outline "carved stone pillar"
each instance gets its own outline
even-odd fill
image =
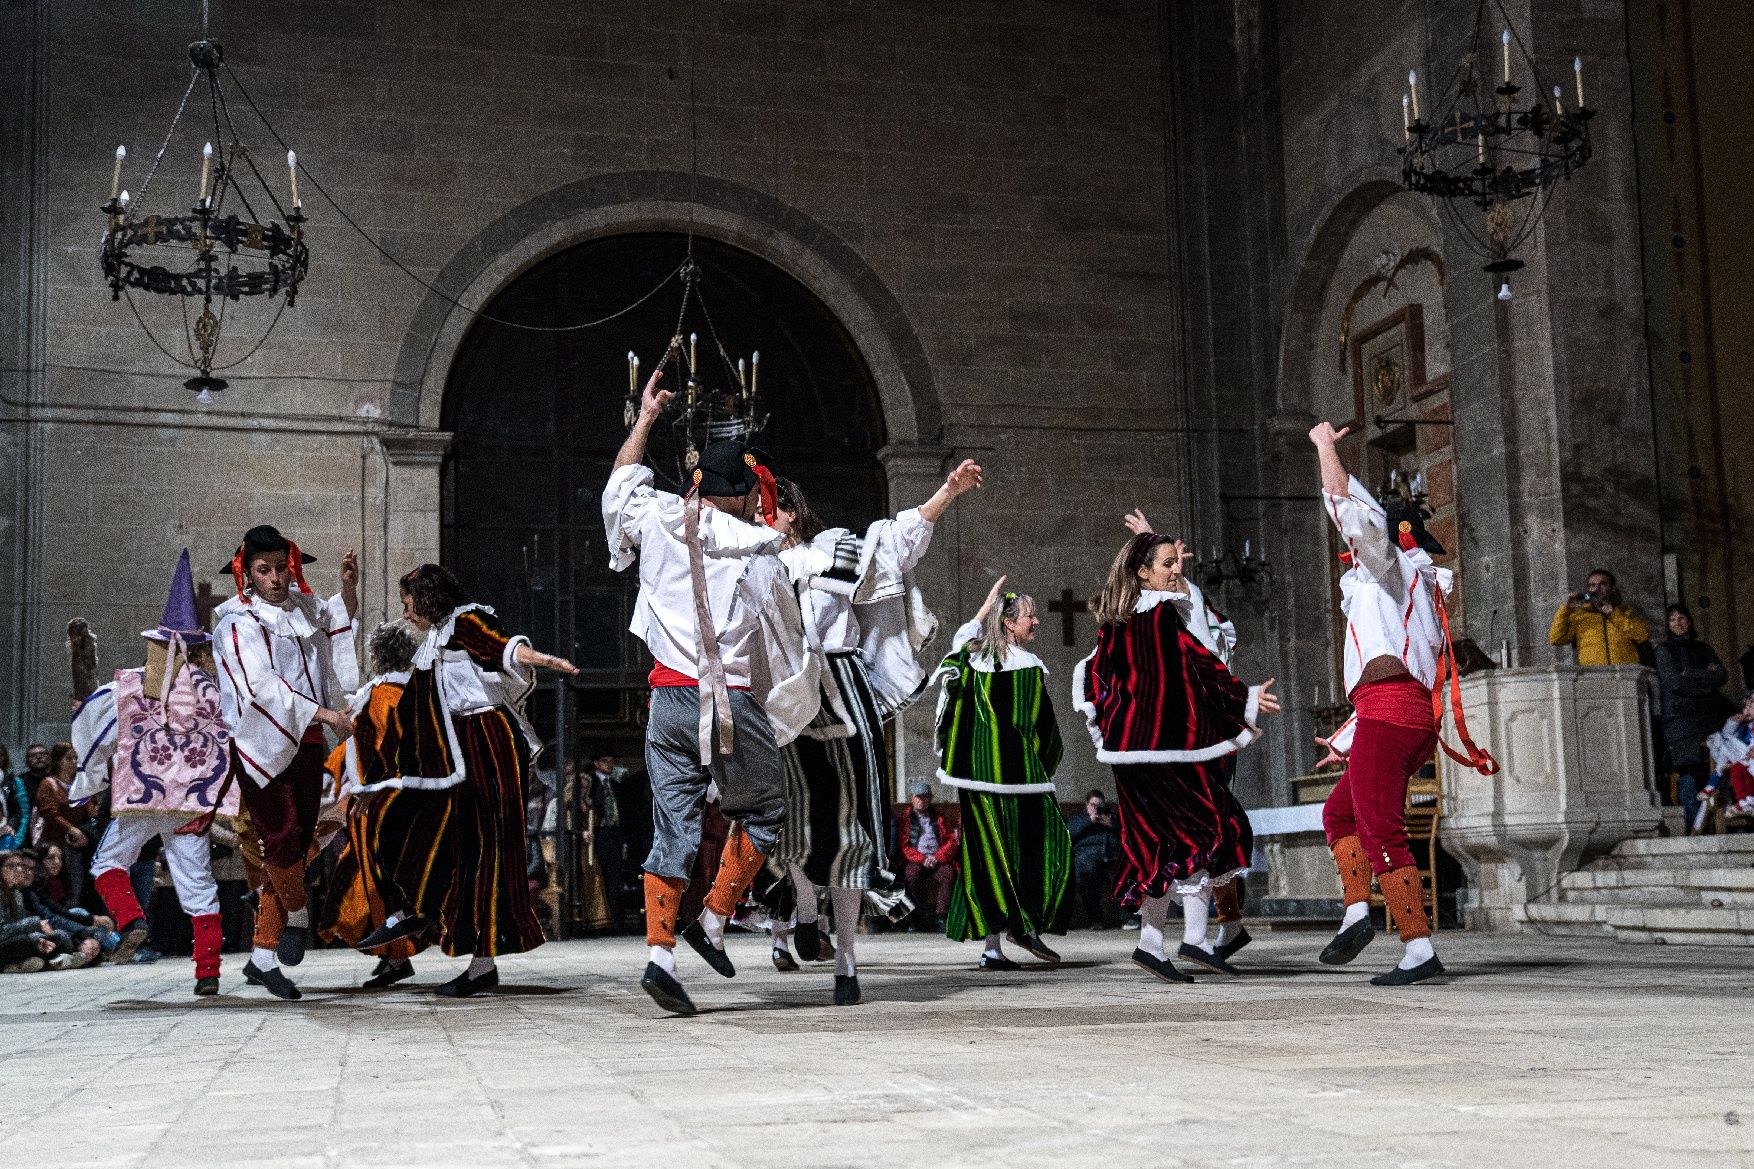
[[[454,436],[448,431],[414,429],[385,432],[381,437],[386,467],[381,505],[384,520],[382,564],[388,583],[383,591],[382,612],[371,613],[372,603],[367,603],[368,614],[379,620],[400,614],[393,581],[418,564],[440,560],[441,496],[441,466]]]
[[[888,505],[892,513],[921,504],[941,486],[952,452],[949,447],[891,444],[876,452],[886,476]],[[930,659],[947,651],[946,637],[965,616],[946,612],[943,606],[956,595],[954,581],[958,570],[952,551],[958,544],[959,508],[953,507],[934,533],[933,544],[915,574],[927,604],[939,619],[939,636],[927,645],[921,656]],[[894,781],[892,794],[897,800],[905,798],[906,784],[913,779],[934,779],[936,768],[932,737],[934,701],[928,694],[900,717],[891,734],[894,753]]]
[[[1463,910],[1468,928],[1516,928],[1515,910],[1554,891],[1560,878],[1629,837],[1654,831],[1662,819],[1654,787],[1651,724],[1651,671],[1642,666],[1582,667],[1565,665],[1488,671],[1460,683],[1472,733],[1501,763],[1500,773],[1487,778],[1446,764],[1442,842],[1468,872],[1472,903]]]

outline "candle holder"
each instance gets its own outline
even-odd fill
[[[1252,606],[1259,607],[1265,605],[1270,596],[1272,584],[1272,569],[1264,556],[1256,555],[1251,541],[1245,541],[1243,550],[1240,555],[1233,550],[1214,546],[1208,559],[1195,561],[1191,566],[1196,580],[1206,591],[1216,591],[1231,583],[1239,584]]]
[[[1525,265],[1514,254],[1537,227],[1555,187],[1591,160],[1592,148],[1589,127],[1595,112],[1584,105],[1581,60],[1574,61],[1578,101],[1568,110],[1556,85],[1551,102],[1538,65],[1524,50],[1501,0],[1478,0],[1472,41],[1451,86],[1427,111],[1420,101],[1417,74],[1410,74],[1403,115],[1402,184],[1406,189],[1435,198],[1442,213],[1485,263],[1481,267],[1500,282],[1499,299],[1510,299],[1508,276]],[[1512,80],[1518,68],[1533,81],[1534,101],[1518,106],[1522,88]],[[1502,60],[1502,82],[1494,86],[1489,67],[1496,60]],[[1502,32],[1493,29],[1495,15],[1502,18]]]
[[[186,214],[147,212],[147,199],[163,153],[162,148],[136,195],[119,189],[126,151],[118,147],[110,198],[100,209],[107,219],[99,259],[114,302],[127,296],[140,324],[159,349],[196,373],[185,384],[204,404],[228,383],[215,373],[221,338],[227,322],[226,303],[285,295],[282,308],[292,306],[310,265],[302,229],[306,220],[296,199],[296,169],[291,211],[284,210],[262,175],[232,120],[219,73],[226,67],[221,44],[205,38],[188,46],[192,73],[186,97],[164,139],[168,145],[190,105],[188,98],[204,81],[213,117],[213,143],[203,154],[201,194]],[[202,311],[191,325],[185,325],[181,355],[155,335],[132,301],[135,292],[158,296],[202,299]],[[280,319],[277,310],[257,341],[232,366],[256,352]]]

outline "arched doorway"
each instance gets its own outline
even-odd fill
[[[609,572],[599,498],[623,438],[628,349],[639,351],[649,368],[675,329],[680,282],[606,326],[569,333],[538,333],[477,319],[464,338],[447,378],[441,424],[456,437],[443,468],[441,554],[471,592],[540,644],[570,655],[581,667],[576,729],[632,746],[637,737],[639,701],[650,660],[628,630],[635,574]],[[830,521],[860,525],[882,512],[887,500],[877,453],[886,439],[874,378],[847,330],[811,291],[779,267],[744,249],[696,236],[693,253],[702,270],[701,288],[721,340],[733,353],[761,350],[761,387],[771,415],[759,441],[782,471],[802,483]],[[680,233],[656,232],[600,237],[551,256],[520,274],[485,309],[497,318],[536,325],[558,325],[605,316],[637,300],[682,260],[688,240]],[[555,731],[552,695],[533,702],[532,719],[544,737]]]

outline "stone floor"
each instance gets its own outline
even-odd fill
[[[0,1120],[10,1165],[372,1169],[393,1166],[899,1166],[1421,1166],[1754,1165],[1754,973],[1744,952],[1518,936],[1445,934],[1438,945],[1454,976],[1447,984],[1381,991],[1364,983],[1397,949],[1381,939],[1353,969],[1328,970],[1311,961],[1319,937],[1285,932],[1262,937],[1242,957],[1247,977],[1171,987],[1145,977],[1125,960],[1136,935],[1108,932],[1066,938],[1064,968],[997,975],[973,971],[974,948],[920,935],[864,939],[864,1006],[833,1009],[826,969],[779,975],[768,964],[762,939],[732,936],[742,975],[727,983],[685,955],[682,973],[705,1011],[695,1019],[662,1018],[634,983],[645,956],[633,938],[558,944],[503,962],[501,994],[453,1003],[418,988],[378,994],[357,989],[370,962],[347,952],[314,953],[298,972],[306,998],[283,1004],[241,984],[239,958],[228,956],[224,996],[192,1000],[185,962],[0,978]],[[418,962],[429,985],[458,965],[442,958]]]

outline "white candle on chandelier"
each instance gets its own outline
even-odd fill
[[[292,206],[296,210],[302,207],[298,189],[297,172],[297,157],[296,152],[289,150],[287,154],[287,163],[289,172]]]
[[[199,197],[197,202],[203,204],[207,201],[213,150],[210,141],[204,145]]]
[[[744,358],[739,358],[737,365],[738,379],[740,387],[747,393],[746,367]]]
[[[1244,560],[1248,560],[1251,556],[1252,550],[1252,540],[1245,538],[1245,543],[1243,552]]]
[[[1580,111],[1585,108],[1584,90],[1583,85],[1581,56],[1576,56],[1573,63],[1575,80],[1577,105]]]
[[[1421,121],[1421,115],[1418,90],[1417,71],[1410,68],[1408,76],[1408,83],[1412,115],[1415,122]]]
[[[633,350],[629,350],[627,355],[628,359],[629,383],[630,394],[638,392],[638,375],[639,361],[637,355]]]
[[[1483,168],[1486,164],[1486,149],[1483,129],[1477,129],[1477,154],[1479,165]]]
[[[118,197],[118,202],[121,210],[125,215],[130,203],[130,195],[128,191],[124,189],[120,193]]]
[[[1401,99],[1401,104],[1403,119],[1404,136],[1409,142],[1411,138],[1411,120],[1409,108],[1409,99],[1408,95],[1404,93]]]
[[[1508,86],[1511,82],[1511,59],[1510,48],[1512,36],[1509,27],[1504,27],[1501,37],[1504,84]]]
[[[697,367],[697,334],[691,333],[689,337],[689,362],[690,372],[693,373]]]
[[[115,152],[112,179],[111,199],[116,199],[120,189],[119,185],[121,172],[126,153],[125,146],[118,145]]]
[[[1560,116],[1564,115],[1561,86],[1555,85],[1553,88],[1553,95],[1555,111],[1556,115]]]
[[[749,389],[751,398],[755,395],[757,388],[759,364],[759,351],[753,351],[751,357],[750,380]]]

